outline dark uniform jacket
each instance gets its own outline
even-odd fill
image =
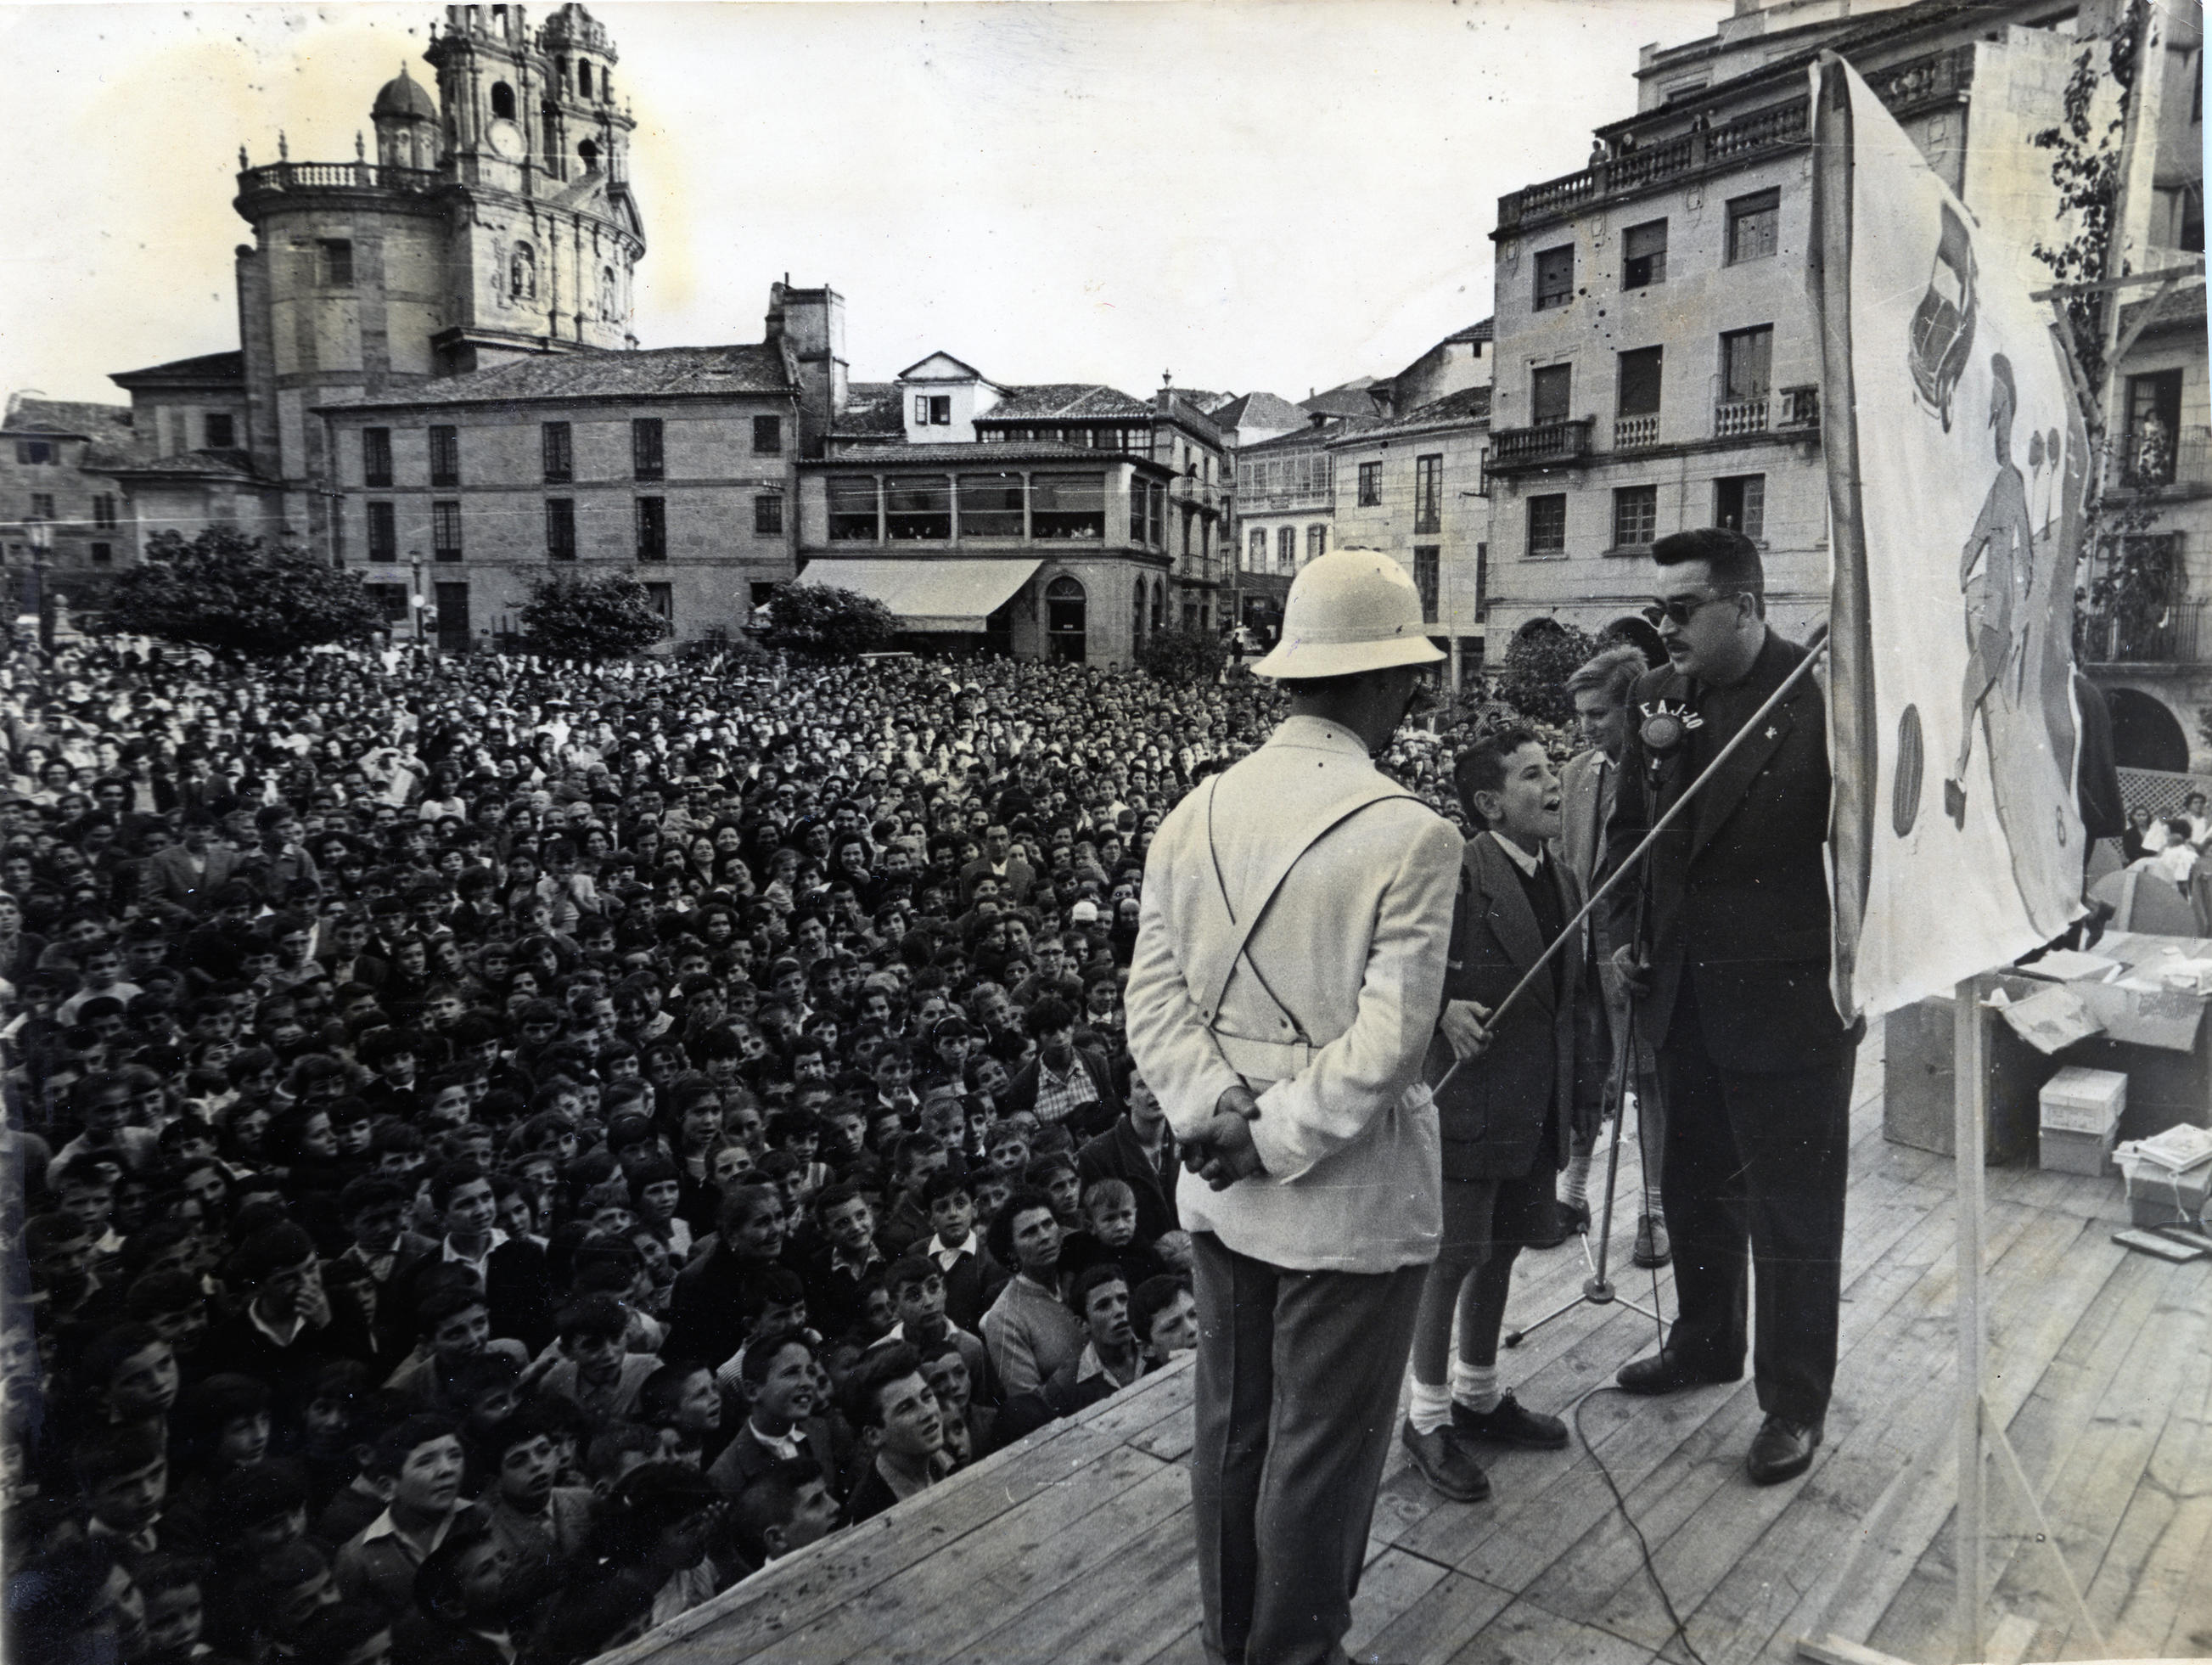
[[[1589,1077],[1592,1102],[1604,1067],[1577,1058],[1585,1046],[1583,967],[1579,955],[1565,949],[1505,1014],[1487,1051],[1459,1069],[1437,1095],[1446,1180],[1510,1180],[1563,1167],[1576,1114],[1578,1083]],[[1496,1008],[1549,945],[1516,865],[1486,831],[1468,839],[1455,915],[1444,997]],[[1561,861],[1549,858],[1543,874],[1558,889],[1562,924],[1582,905],[1577,887]],[[1452,1067],[1453,1050],[1440,1032],[1431,1043],[1423,1078],[1436,1083]]]
[[[1809,675],[1766,717],[1655,845],[1649,869],[1650,992],[1642,1003],[1638,1028],[1656,1046],[1664,1045],[1686,983],[1692,990],[1707,1053],[1723,1069],[1753,1073],[1792,1072],[1824,1062],[1855,1045],[1861,1027],[1843,1024],[1830,992],[1831,909],[1824,852],[1832,797],[1823,691]],[[1651,755],[1643,735],[1644,719],[1658,703],[1704,713],[1717,692],[1668,668],[1645,675],[1632,690],[1629,734],[1607,838],[1607,866],[1618,866],[1696,777],[1698,758],[1716,755],[1729,736],[1715,723],[1662,758]],[[1748,713],[1779,686],[1808,651],[1771,631],[1735,702]],[[1611,941],[1635,941],[1638,885],[1631,879],[1607,898]]]

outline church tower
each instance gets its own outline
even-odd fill
[[[579,3],[564,3],[533,31],[522,5],[454,4],[425,56],[436,70],[445,167],[452,181],[453,212],[448,277],[451,324],[436,343],[442,369],[454,373],[483,367],[517,354],[580,346],[614,349],[636,345],[629,328],[634,265],[645,249],[642,223],[629,187],[629,144],[635,121],[615,93],[616,49],[607,30]]]

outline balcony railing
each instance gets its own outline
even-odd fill
[[[1655,413],[1615,417],[1613,429],[1613,447],[1617,452],[1644,448],[1656,444],[1659,439],[1659,415]]]
[[[1817,432],[1820,415],[1819,388],[1810,386],[1789,387],[1746,398],[1722,400],[1715,406],[1713,436],[1719,439],[1740,438],[1780,431],[1806,437]]]
[[[2122,489],[2132,491],[2177,491],[2191,493],[2212,491],[2212,438],[2200,427],[2192,432],[2185,429],[2179,442],[2154,431],[2137,431],[2118,439],[2112,477]]]
[[[1777,152],[1803,149],[1807,140],[1807,101],[1800,97],[1743,114],[1719,125],[1635,145],[1580,171],[1500,198],[1497,227],[1500,234],[1674,180],[1721,168],[1733,168]],[[1867,74],[1869,86],[1894,113],[1960,97],[1972,87],[1974,47],[1970,43]]]
[[[2212,642],[2205,629],[2206,613],[2212,602],[2203,599],[2176,603],[2153,615],[2100,611],[2085,612],[2077,621],[2076,654],[2087,662],[2108,664],[2198,663]]]
[[[1494,475],[1579,461],[1589,456],[1595,418],[1546,422],[1526,428],[1498,431],[1492,436],[1487,470]]]
[[[1756,397],[1721,401],[1715,406],[1714,435],[1716,438],[1734,438],[1767,432],[1770,427],[1771,399],[1767,394]]]
[[[420,193],[435,189],[442,180],[437,170],[381,166],[363,162],[329,163],[283,162],[243,170],[237,177],[240,195],[293,191],[349,190],[379,190]]]

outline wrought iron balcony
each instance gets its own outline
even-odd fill
[[[2076,653],[2085,662],[2106,664],[2199,664],[2212,644],[2205,628],[2206,613],[2212,602],[2201,599],[2175,603],[2158,611],[2114,609],[2086,610],[2076,619]]]
[[[1595,418],[1544,422],[1525,428],[1493,431],[1486,467],[1491,475],[1510,473],[1584,461],[1589,454]]]

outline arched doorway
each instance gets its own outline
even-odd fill
[[[1165,625],[1165,585],[1164,578],[1157,576],[1152,580],[1151,609],[1151,630],[1157,634]]]
[[[1140,575],[1133,587],[1133,600],[1131,649],[1133,656],[1142,645],[1146,634],[1147,604],[1147,584]]]
[[[1049,656],[1055,660],[1079,664],[1085,662],[1087,652],[1087,598],[1084,586],[1073,577],[1064,576],[1052,580],[1046,589],[1047,632]]]
[[[2121,766],[2178,772],[2188,771],[2190,749],[2187,734],[2172,711],[2156,698],[2133,688],[2107,688],[2106,692],[2112,717],[2114,759]]]

